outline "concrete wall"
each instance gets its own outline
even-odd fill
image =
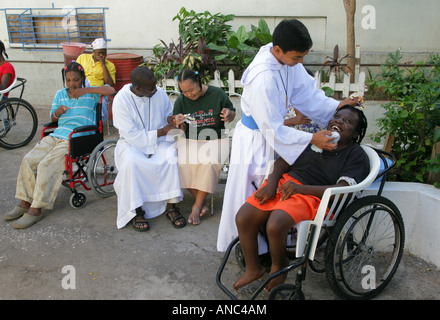
[[[395,203],[401,213],[405,224],[405,251],[419,257],[440,267],[440,235],[439,231],[440,219],[440,190],[430,185],[417,183],[386,182],[384,190],[382,195]],[[377,185],[373,184],[364,193],[367,195],[377,193]]]
[[[338,44],[343,55],[346,47],[346,19],[342,0],[279,0],[275,1],[251,0],[234,1],[228,0],[196,1],[197,0],[169,1],[165,2],[158,1],[80,0],[76,1],[66,0],[16,0],[9,2],[3,1],[0,5],[4,8],[61,8],[65,6],[86,7],[108,7],[105,15],[107,36],[110,40],[108,53],[129,52],[141,55],[148,59],[152,58],[151,49],[161,39],[167,42],[178,39],[178,22],[172,20],[182,6],[200,12],[207,10],[213,13],[234,14],[233,28],[243,25],[257,24],[259,18],[264,18],[272,30],[281,19],[294,17],[300,19],[307,25],[314,41],[314,46],[304,62],[314,71],[325,61],[327,56],[332,54],[333,47]],[[440,31],[440,23],[437,16],[440,6],[439,0],[425,0],[417,2],[406,0],[358,0],[355,20],[356,36],[356,44],[361,46],[363,69],[377,70],[377,65],[385,61],[387,53],[393,52],[400,46],[405,53],[404,60],[415,62],[423,59],[431,52],[439,50],[437,38]],[[5,44],[9,55],[20,76],[28,79],[25,98],[35,105],[50,105],[54,94],[61,84],[60,70],[63,65],[63,55],[61,51],[24,51],[20,48],[9,48],[9,44],[4,13],[0,11],[0,38]]]

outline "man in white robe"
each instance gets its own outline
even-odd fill
[[[333,139],[326,136],[330,131],[321,131],[313,134],[297,130],[284,125],[284,118],[293,106],[309,118],[325,128],[338,106],[357,103],[352,99],[347,99],[340,103],[334,99],[326,97],[322,90],[317,90],[315,80],[307,72],[302,64],[303,59],[312,45],[309,33],[304,25],[296,19],[282,21],[274,31],[273,42],[261,48],[252,62],[242,76],[243,92],[241,100],[242,118],[236,125],[233,136],[229,171],[225,191],[217,243],[217,251],[226,251],[227,247],[238,234],[235,222],[235,215],[246,200],[262,183],[270,164],[279,156],[292,165],[309,143],[315,144],[322,149],[330,150],[336,146],[332,143]],[[267,250],[264,242],[260,241],[259,252],[263,253]]]
[[[132,83],[124,86],[115,97],[113,103],[113,124],[119,130],[120,138],[115,149],[115,161],[118,171],[114,186],[118,199],[117,227],[122,228],[133,218],[133,225],[137,231],[145,231],[149,229],[147,220],[156,217],[165,211],[175,227],[182,227],[186,225],[186,221],[174,204],[181,201],[182,193],[179,180],[176,149],[173,137],[167,134],[175,127],[172,122],[172,104],[167,95],[161,88],[156,86],[156,79],[152,71],[145,67],[136,67],[131,74]]]

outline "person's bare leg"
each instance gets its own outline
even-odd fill
[[[208,205],[206,201],[206,197],[208,193],[200,190],[192,189],[188,189],[193,196],[195,197],[195,201],[192,207],[192,211],[189,217],[188,218],[188,222],[194,224],[192,225],[196,225],[200,224],[200,217],[201,217],[206,213],[208,209]]]
[[[236,223],[240,240],[241,247],[243,252],[246,264],[246,269],[243,275],[237,279],[233,286],[234,290],[236,290],[262,277],[265,272],[265,268],[260,265],[258,257],[258,241],[257,239],[259,228],[267,219],[270,213],[270,212],[261,211],[246,202],[238,212],[236,216]]]
[[[274,210],[268,220],[266,229],[267,231],[269,242],[269,249],[271,256],[272,264],[270,274],[278,271],[288,266],[289,262],[285,254],[286,246],[286,241],[288,233],[295,223],[292,217],[284,211],[280,210]],[[271,280],[266,287],[266,290],[269,291],[279,284],[284,283],[287,277],[287,273],[284,273],[279,276]]]
[[[31,207],[31,203],[27,202],[28,201],[21,200],[20,204],[18,206],[25,209],[28,209],[28,211],[27,213],[34,216],[38,216],[42,214],[41,208],[37,208]]]

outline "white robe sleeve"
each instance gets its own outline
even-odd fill
[[[332,98],[326,97],[323,90],[316,89],[316,80],[308,74],[302,64],[298,64],[293,67],[294,70],[293,75],[294,81],[292,81],[292,87],[290,87],[292,94],[290,94],[290,104],[317,123],[320,127],[325,127],[334,114],[340,102]]]
[[[243,112],[253,117],[266,141],[275,151],[275,152],[291,165],[310,142],[312,134],[294,129],[284,125],[284,117],[287,112],[284,109],[286,104],[284,91],[279,89],[273,76],[270,72],[263,72],[247,86],[247,91],[242,100]]]

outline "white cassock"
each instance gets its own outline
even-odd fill
[[[315,79],[308,74],[302,64],[298,64],[292,67],[280,64],[269,50],[273,47],[271,43],[261,48],[251,64],[243,74],[242,82],[244,86],[241,102],[241,107],[244,115],[235,128],[233,136],[229,172],[225,189],[221,220],[218,233],[217,250],[223,252],[238,234],[235,222],[235,215],[246,200],[262,184],[268,165],[279,156],[291,165],[295,161],[310,142],[313,135],[284,125],[284,118],[292,106],[322,126],[326,126],[336,110],[339,102],[331,98],[326,97],[322,90],[317,90]],[[251,116],[258,128],[254,129],[249,129],[249,121],[245,121],[246,116]],[[260,241],[260,253],[267,251],[265,244]]]
[[[115,149],[115,161],[118,172],[114,186],[117,196],[118,208],[117,227],[122,228],[136,215],[135,208],[142,207],[145,212],[145,218],[154,218],[165,211],[167,200],[175,198],[183,199],[179,179],[175,143],[172,136],[157,137],[157,130],[167,125],[167,117],[172,115],[172,104],[167,95],[161,88],[157,87],[157,91],[151,98],[145,97],[139,97],[130,90],[131,84],[126,84],[114,98],[112,110],[113,114],[113,124],[119,130],[120,138]]]

